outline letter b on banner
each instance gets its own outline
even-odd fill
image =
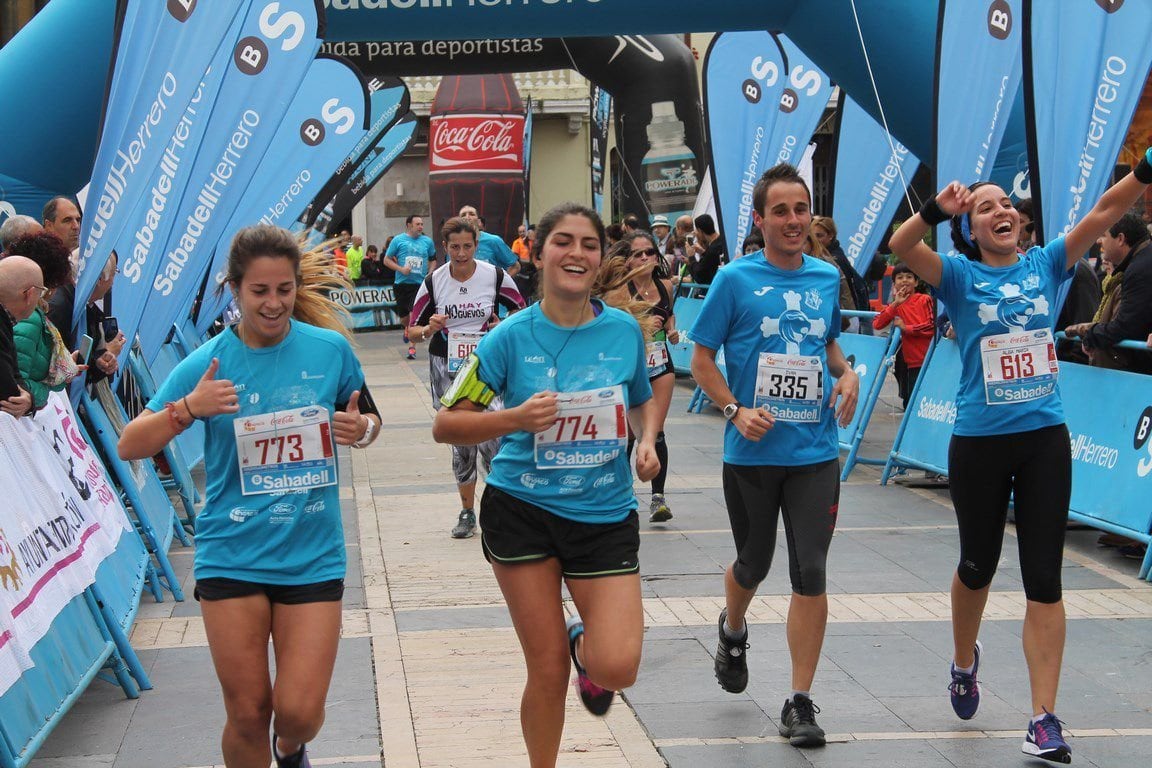
[[[239,70],[246,75],[254,76],[260,74],[265,67],[268,55],[268,49],[263,40],[254,36],[249,36],[239,40],[234,53],[234,62]]]
[[[198,0],[168,0],[167,7],[169,14],[179,22],[184,23],[190,18],[196,7]]]

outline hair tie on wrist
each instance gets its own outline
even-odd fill
[[[182,401],[186,409],[189,416],[194,420],[198,420],[200,418],[194,414],[191,409],[188,402],[187,395],[183,397]]]
[[[1133,174],[1140,183],[1147,184],[1152,184],[1152,148],[1148,148],[1139,162],[1133,170]]]
[[[933,196],[923,205],[919,212],[920,216],[928,225],[933,227],[948,221],[951,217],[940,208],[935,196]]]

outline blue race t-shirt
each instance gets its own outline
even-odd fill
[[[689,336],[695,342],[716,351],[723,347],[727,381],[733,394],[742,407],[754,407],[757,401],[757,376],[768,352],[767,365],[781,365],[783,355],[808,357],[813,369],[819,367],[821,399],[803,414],[812,421],[794,420],[805,397],[814,398],[817,383],[815,371],[801,383],[789,378],[785,368],[771,368],[779,386],[765,386],[759,396],[778,395],[768,407],[776,416],[775,426],[757,442],[746,440],[731,421],[725,427],[724,462],[747,466],[799,466],[827,461],[838,457],[838,434],[829,397],[834,382],[827,368],[826,344],[839,336],[841,323],[839,300],[840,276],[835,266],[806,255],[798,269],[785,271],[770,264],[762,251],[734,261],[717,272]]]
[[[395,277],[395,284],[420,284],[428,273],[429,269],[429,260],[435,258],[435,245],[430,237],[423,235],[413,238],[405,232],[394,237],[387,250],[385,256],[394,260],[402,267],[408,266],[412,271],[408,274],[397,271]]]
[[[224,331],[194,351],[174,369],[147,405],[148,411],[163,412],[166,402],[178,401],[193,391],[214,357],[219,359],[217,378],[233,381],[239,397],[239,414],[222,414],[206,419],[205,464],[207,500],[196,520],[195,578],[200,579],[222,577],[261,583],[295,585],[345,578],[346,561],[338,484],[306,490],[242,495],[235,423],[256,416],[319,405],[333,414],[336,403],[344,403],[364,384],[364,375],[347,339],[335,332],[292,320],[289,334],[276,346],[259,349],[248,348],[232,330]]]
[[[503,269],[507,269],[518,263],[518,258],[504,242],[500,237],[486,232],[480,231],[475,256],[478,261],[483,261]]]
[[[644,342],[637,322],[626,312],[606,307],[590,322],[570,329],[553,324],[536,304],[500,323],[482,339],[475,353],[479,361],[478,378],[502,397],[506,409],[515,408],[538,392],[557,391],[563,403],[565,393],[588,392],[594,401],[621,387],[624,407],[616,418],[625,418],[628,409],[644,404],[653,395],[647,376]],[[537,457],[536,435],[521,431],[504,436],[486,483],[564,518],[591,523],[606,523],[622,521],[638,505],[632,488],[632,474],[624,446],[615,457],[598,466],[573,465],[541,469],[538,463],[548,464],[544,451]],[[587,434],[584,424],[563,419],[543,434],[552,440],[555,431],[563,431],[562,437],[607,437],[602,423],[597,434]]]
[[[940,286],[934,290],[948,308],[963,362],[953,434],[964,436],[982,436],[1024,432],[1064,423],[1065,419],[1055,374],[1055,356],[1049,359],[1042,339],[1028,338],[1027,331],[1048,331],[1048,342],[1057,315],[1056,296],[1059,285],[1072,277],[1074,270],[1067,269],[1064,237],[1059,237],[1042,247],[1031,247],[1013,266],[994,267],[959,256],[941,256],[942,272]],[[984,343],[986,354],[982,354],[982,339],[995,336],[1000,337]]]

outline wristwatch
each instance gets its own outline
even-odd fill
[[[722,411],[723,415],[726,420],[731,421],[737,414],[741,406],[736,401],[725,406]]]

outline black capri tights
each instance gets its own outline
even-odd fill
[[[819,596],[826,592],[826,561],[837,518],[839,494],[839,461],[833,459],[819,464],[796,466],[742,466],[725,463],[723,467],[724,495],[737,552],[733,568],[734,579],[743,589],[754,590],[768,574],[775,549],[778,519],[782,511],[789,558],[790,576],[793,592],[805,596]]]
[[[957,573],[962,584],[976,591],[990,585],[1001,554],[1008,504],[1013,499],[1022,578],[1027,600],[1052,604],[1062,599],[1061,570],[1071,488],[1071,460],[1069,432],[1064,424],[1021,433],[975,437],[953,436],[949,451],[949,487],[957,518],[961,549]]]

